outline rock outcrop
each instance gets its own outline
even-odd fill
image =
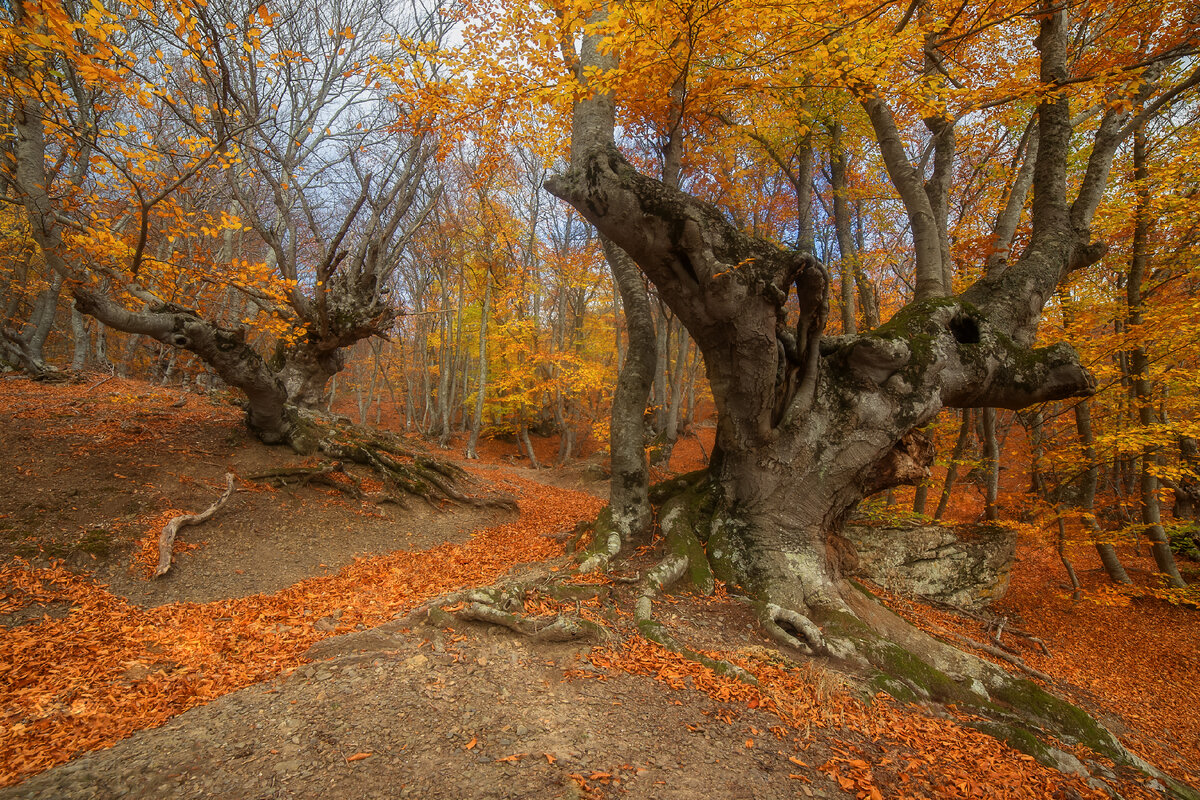
[[[997,525],[883,527],[849,524],[842,534],[857,550],[857,574],[891,591],[902,593],[913,593],[969,609],[977,609],[1001,598],[1007,589],[1015,552],[1017,535],[1015,531]]]

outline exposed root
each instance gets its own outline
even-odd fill
[[[772,639],[807,655],[817,655],[827,653],[828,647],[818,626],[807,617],[792,609],[784,608],[773,603],[766,603],[759,606],[759,620],[766,632]],[[788,632],[788,627],[803,639]]]
[[[524,599],[544,590],[530,584],[520,583],[509,586],[470,590],[439,598],[415,612],[416,617],[423,616],[426,623],[441,626],[456,621],[471,621],[500,626],[537,641],[558,642],[592,639],[606,642],[614,637],[609,630],[597,622],[562,613],[551,616],[541,616],[524,613]]]
[[[247,475],[245,479],[257,482],[266,482],[275,486],[289,488],[293,486],[304,487],[316,483],[336,489],[359,499],[366,499],[366,494],[361,487],[361,481],[346,472],[342,461],[332,461],[310,466],[301,466],[273,469]]]
[[[226,473],[226,489],[222,496],[204,511],[198,514],[177,516],[170,520],[159,535],[159,559],[153,578],[159,578],[166,574],[170,568],[174,541],[179,530],[183,527],[201,524],[212,518],[225,504],[233,494],[235,485],[235,479],[233,473]]]
[[[454,613],[459,619],[483,622],[501,626],[528,637],[542,641],[571,641],[589,637],[591,633],[578,622],[564,615],[559,615],[549,621],[505,611],[493,605],[476,602],[471,602],[462,609]]]
[[[512,496],[500,493],[487,496],[471,496],[460,490],[459,484],[470,477],[465,471],[452,464],[415,451],[395,436],[307,415],[300,419],[316,440],[315,450],[333,460],[313,466],[291,467],[267,471],[251,477],[286,485],[293,478],[301,485],[317,482],[360,500],[369,500],[377,503],[392,502],[406,508],[405,498],[418,497],[440,511],[444,502],[476,507],[492,507],[516,510],[516,502]],[[371,470],[383,484],[383,491],[368,491],[360,480],[345,469],[344,463],[358,464]]]
[[[606,572],[612,559],[619,553],[621,546],[621,540],[619,534],[615,531],[610,531],[605,537],[600,549],[590,551],[589,555],[583,560],[578,569],[581,574]]]
[[[622,545],[621,533],[613,522],[610,508],[605,508],[591,526],[593,538],[589,546],[581,555],[581,562],[578,568],[580,574],[606,573],[612,561],[620,552]],[[586,532],[585,528],[579,531],[579,537]]]
[[[715,659],[685,647],[672,635],[666,627],[653,616],[653,600],[659,596],[664,589],[677,582],[687,573],[689,562],[688,557],[672,553],[647,573],[644,579],[641,592],[635,605],[634,618],[639,633],[644,637],[688,659],[701,664],[719,674],[735,678],[757,686],[758,680],[745,669],[725,660]]]

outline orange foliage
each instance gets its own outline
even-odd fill
[[[311,578],[271,595],[257,595],[203,604],[177,603],[150,609],[140,608],[60,566],[39,569],[19,561],[0,570],[0,613],[8,613],[33,603],[69,603],[71,612],[63,619],[49,618],[8,630],[0,638],[0,689],[7,700],[0,714],[0,784],[8,785],[88,750],[107,746],[139,729],[156,726],[176,714],[237,689],[271,677],[302,663],[305,650],[318,640],[363,626],[375,626],[440,594],[460,587],[490,583],[516,563],[543,560],[561,553],[561,545],[545,534],[569,528],[599,511],[600,502],[583,494],[537,485],[514,476],[500,476],[497,483],[516,494],[523,511],[518,521],[477,532],[467,543],[359,560],[335,575]],[[317,630],[317,621],[341,610],[333,631]]]
[[[883,693],[866,703],[841,690],[824,692],[812,670],[788,669],[734,652],[705,653],[711,657],[725,659],[749,671],[760,682],[757,686],[712,672],[709,668],[640,637],[631,637],[620,647],[593,649],[590,659],[594,665],[652,677],[676,690],[690,689],[703,692],[716,701],[763,709],[779,717],[801,743],[814,728],[838,729],[837,737],[846,741],[818,768],[858,797],[923,798],[1042,798],[1055,795],[1066,783],[1083,798],[1102,800],[1110,796],[1075,777],[1069,777],[1009,748],[992,736],[964,727],[953,720],[932,717],[899,705]],[[1150,798],[1155,795],[1133,781],[1113,781],[1125,797]],[[809,767],[803,760],[792,759],[798,766]],[[728,723],[733,716],[718,715]]]
[[[1093,548],[1075,548],[1072,556],[1088,601],[1072,602],[1057,555],[1048,549],[1023,541],[1018,550],[1019,565],[1006,596],[996,610],[1020,620],[1022,625],[1048,643],[1050,658],[1033,651],[1022,655],[1032,665],[1070,683],[1080,701],[1118,715],[1134,730],[1126,736],[1133,746],[1194,785],[1200,785],[1200,716],[1193,712],[1200,706],[1200,610],[1152,599],[1134,600],[1128,607],[1104,602],[1108,582]]]
[[[1073,602],[1057,553],[1032,537],[1022,536],[1018,546],[1018,560],[1006,597],[991,611],[1046,642],[1049,656],[1025,638],[1008,634],[1002,638],[1030,666],[1057,679],[1055,687],[1086,707],[1118,715],[1133,730],[1121,737],[1135,749],[1192,783],[1200,781],[1195,765],[1200,762],[1200,719],[1190,712],[1200,704],[1200,657],[1194,644],[1200,636],[1200,611],[1154,599],[1131,601],[1125,593],[1113,594],[1093,549],[1080,548],[1072,553],[1087,599]],[[889,606],[914,625],[937,637],[951,631],[981,642],[991,639],[985,623],[931,607],[918,600],[876,590]],[[982,651],[975,654],[1013,671],[1013,666]]]

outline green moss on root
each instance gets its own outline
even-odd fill
[[[989,689],[994,700],[1045,723],[1047,728],[1056,735],[1070,742],[1079,742],[1119,763],[1128,764],[1128,759],[1123,750],[1109,732],[1105,730],[1085,711],[1050,694],[1028,680],[1011,679]]]

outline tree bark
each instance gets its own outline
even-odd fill
[[[868,97],[861,101],[874,129],[887,172],[903,203],[911,226],[916,263],[914,299],[918,301],[945,296],[950,290],[945,281],[948,268],[944,263],[944,229],[945,207],[936,207],[931,199],[940,197],[941,185],[928,192],[921,175],[912,164],[905,150],[890,107],[880,97]],[[953,125],[948,125],[948,131],[934,135],[945,153],[947,137],[949,142],[949,159],[953,157]],[[948,166],[943,163],[944,181],[948,181]]]
[[[788,251],[736,229],[717,209],[635,171],[607,137],[576,126],[571,169],[547,182],[547,189],[570,203],[635,260],[703,352],[717,410],[717,457],[709,471],[722,496],[707,547],[728,578],[764,601],[820,615],[848,610],[839,586],[840,564],[825,546],[836,538],[842,520],[865,494],[925,478],[932,453],[926,439],[915,431],[944,407],[1022,407],[1037,402],[1092,393],[1095,383],[1067,345],[1030,349],[1042,307],[1065,273],[1075,243],[1063,195],[1070,122],[1045,107],[1067,102],[1061,99],[1043,102],[1044,127],[1063,143],[1038,152],[1044,186],[1035,186],[1035,203],[1053,212],[1035,230],[1030,252],[998,277],[982,279],[958,297],[943,299],[940,246],[929,214],[931,238],[918,244],[933,249],[922,259],[922,297],[876,331],[821,342],[828,306],[828,281],[824,267],[809,255]],[[1052,48],[1059,30],[1041,38]],[[928,209],[928,198],[918,180],[916,188]]]
[[[487,351],[487,334],[492,298],[492,278],[489,272],[484,273],[484,293],[481,311],[479,341],[478,339],[479,361],[477,393],[470,435],[466,452],[466,459],[478,459],[477,448],[478,439],[481,431],[488,376]]]
[[[1142,288],[1148,262],[1148,241],[1151,227],[1149,174],[1144,129],[1139,127],[1134,136],[1133,158],[1136,200],[1131,262],[1127,282],[1127,321],[1130,329],[1137,330],[1143,322],[1143,302]],[[1139,488],[1141,516],[1156,564],[1171,586],[1179,588],[1186,586],[1179,572],[1161,521],[1160,487],[1154,464],[1157,446],[1148,443],[1142,450]],[[1130,375],[1139,427],[1149,429],[1156,424],[1152,383],[1149,375],[1150,363],[1145,346],[1138,342],[1131,350],[1129,359]]]
[[[82,371],[87,365],[89,350],[89,338],[85,321],[82,314],[72,304],[71,313],[71,320],[73,343],[73,352],[71,368],[76,371]]]
[[[654,378],[657,354],[653,313],[640,271],[627,254],[605,237],[601,238],[606,257],[622,301],[629,343],[613,395],[609,434],[611,471],[609,501],[614,528],[622,543],[634,541],[648,533],[653,518],[648,496],[649,476],[645,444],[644,416]]]

